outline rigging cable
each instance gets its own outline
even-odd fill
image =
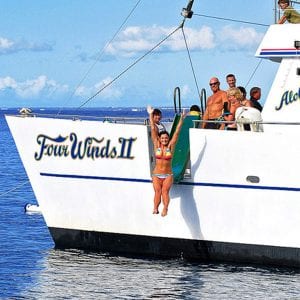
[[[29,180],[27,180],[23,182],[11,189],[7,191],[0,194],[0,199],[2,196],[6,196],[5,195],[10,193],[18,189],[28,183],[29,183]]]
[[[116,77],[106,84],[93,95],[87,99],[84,103],[80,105],[77,109],[81,108],[94,98],[118,79],[130,69],[138,63],[143,59],[157,48],[171,36],[181,28],[182,28],[182,24],[179,26],[174,30],[158,43],[149,50],[143,55],[135,61],[124,70],[120,73]]]
[[[142,0],[138,0],[125,19],[119,27],[113,36],[97,56],[95,61],[90,67],[85,74],[80,82],[78,83],[73,92],[70,96],[66,101],[65,104],[70,101],[80,86],[87,77],[91,71],[94,67],[99,61],[107,48],[113,41],[116,37],[127,22],[130,17],[133,13]],[[57,115],[59,115],[62,109],[62,108],[58,111]]]
[[[199,98],[200,102],[201,101],[201,97],[199,88],[196,76],[194,69],[193,64],[190,53],[187,42],[185,34],[183,27],[182,25],[182,32],[184,39],[185,44],[189,59],[193,75],[194,79],[198,94]]]
[[[240,20],[235,19],[227,18],[212,16],[201,14],[194,13],[194,16],[196,16],[210,18],[215,19],[228,21],[241,23],[255,25],[267,27],[269,27],[269,25],[268,24],[264,24],[260,23],[251,22]]]
[[[262,62],[263,59],[261,58],[256,66],[249,79],[245,86],[246,89],[248,85],[252,79],[256,72]]]

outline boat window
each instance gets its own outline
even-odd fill
[[[260,182],[260,178],[257,176],[250,175],[246,177],[246,180],[251,183],[259,183]]]

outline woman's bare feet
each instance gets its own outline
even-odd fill
[[[155,209],[153,209],[153,214],[159,214],[159,213],[158,209],[153,208]]]
[[[162,217],[166,216],[168,212],[168,208],[164,208],[161,214]]]

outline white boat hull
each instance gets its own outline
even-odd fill
[[[95,121],[78,121],[31,117],[27,118],[8,116],[6,118],[39,204],[43,209],[43,215],[57,248],[78,248],[132,254],[190,258],[192,259],[264,263],[300,267],[300,240],[299,236],[300,222],[300,187],[298,176],[300,165],[300,143],[291,135],[272,132],[240,132],[194,129],[190,129],[190,178],[185,178],[178,184],[174,184],[170,192],[171,202],[167,218],[152,214],[153,202],[153,189],[151,181],[151,166],[152,148],[147,126],[141,125],[104,123]],[[97,159],[87,152],[81,158],[75,157],[74,135],[78,143],[91,136],[102,143],[92,142],[91,146],[98,145],[102,153]],[[64,147],[60,153],[53,150],[55,145]],[[64,141],[53,141],[59,136],[68,138]],[[126,144],[119,141],[133,141]],[[112,154],[113,146],[117,154]]]

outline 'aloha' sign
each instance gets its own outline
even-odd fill
[[[281,100],[279,106],[276,106],[275,108],[277,111],[282,109],[283,106],[286,106],[300,100],[300,87],[298,91],[299,92],[295,92],[291,90],[289,91],[284,92],[281,98]]]

